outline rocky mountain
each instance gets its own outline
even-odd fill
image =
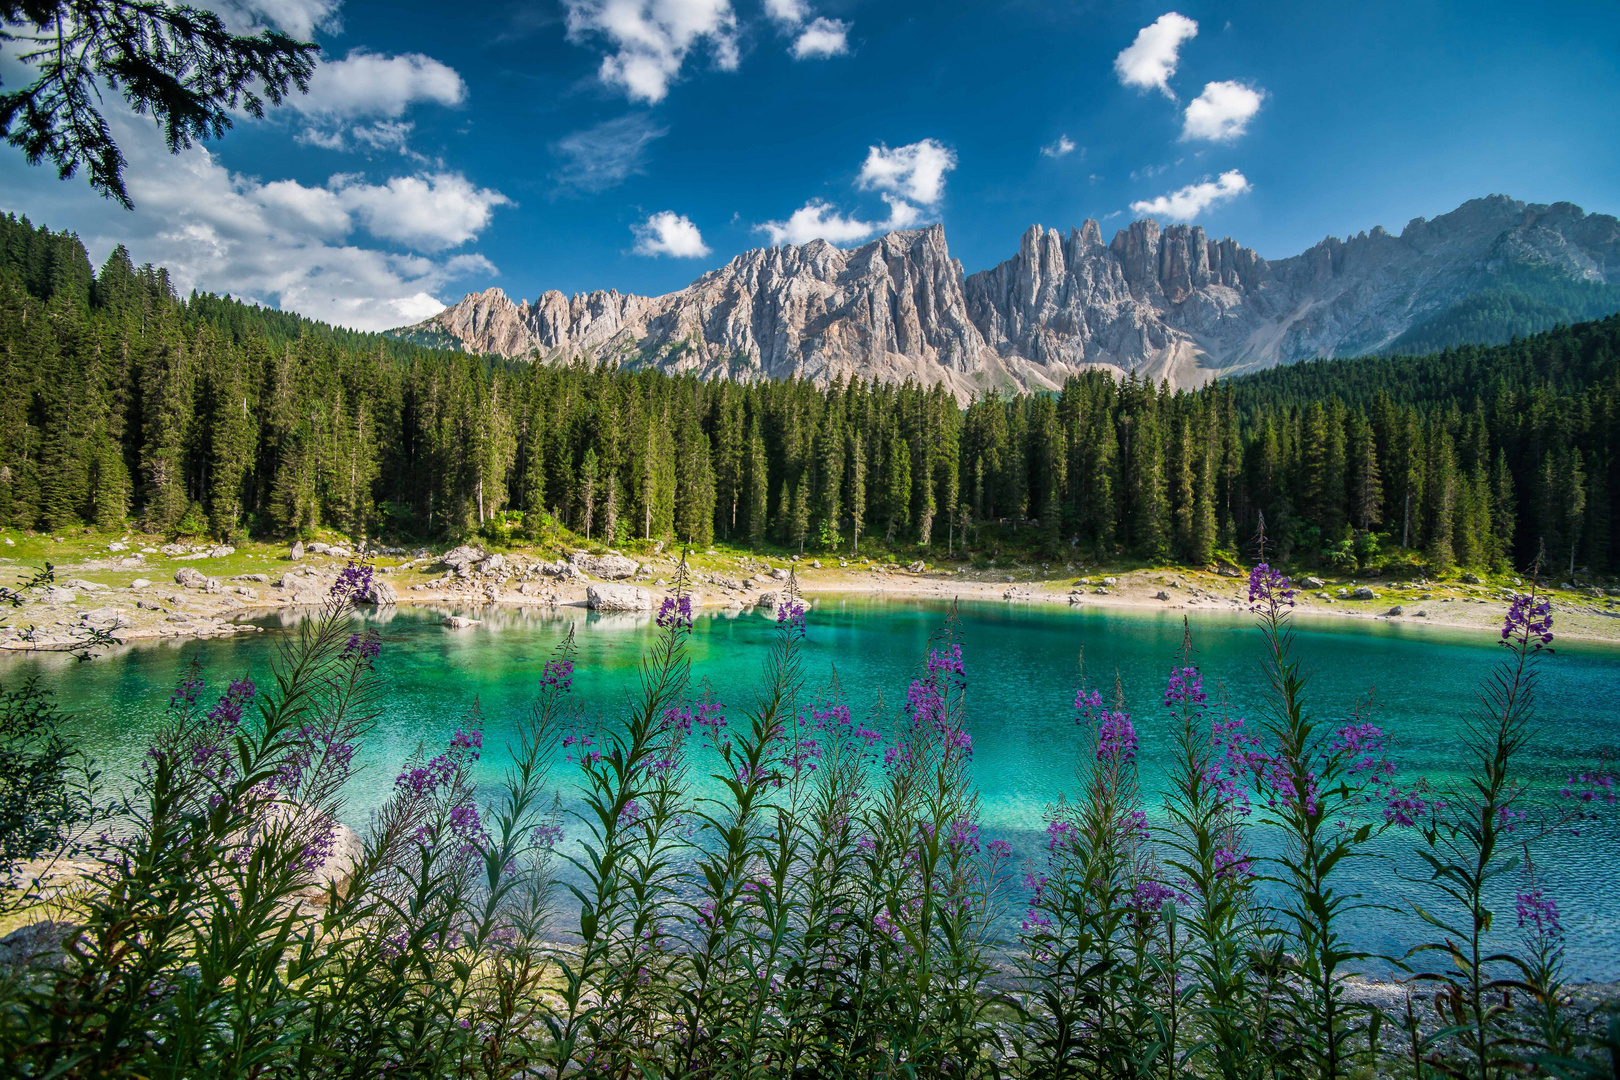
[[[1229,238],[1212,240],[1201,227],[1135,221],[1105,244],[1098,223],[1090,220],[1066,235],[1034,225],[1023,236],[1016,256],[970,276],[948,252],[943,226],[896,232],[847,251],[825,242],[748,251],[677,292],[653,298],[602,291],[568,297],[555,290],[516,304],[497,287],[470,295],[430,320],[393,332],[406,340],[506,356],[653,364],[668,371],[744,380],[798,376],[825,383],[841,377],[944,383],[960,397],[1003,387],[1056,388],[1072,372],[1102,366],[1193,387],[1215,377],[1313,357],[1394,351],[1469,332],[1479,341],[1542,328],[1531,321],[1568,321],[1620,310],[1620,221],[1564,203],[1540,206],[1491,195],[1433,220],[1414,219],[1396,236],[1379,227],[1344,240],[1329,237],[1298,256],[1270,262]]]

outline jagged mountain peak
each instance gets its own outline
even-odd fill
[[[892,232],[847,249],[822,241],[747,250],[678,291],[652,298],[606,290],[567,296],[555,290],[516,303],[498,286],[472,293],[430,320],[395,332],[415,340],[544,361],[589,357],[732,379],[805,377],[822,383],[840,377],[943,383],[961,397],[1005,387],[1055,388],[1072,372],[1101,366],[1191,386],[1230,373],[1306,358],[1383,350],[1459,304],[1531,272],[1588,289],[1593,304],[1620,307],[1620,221],[1567,203],[1529,204],[1492,194],[1433,219],[1413,218],[1397,237],[1379,225],[1341,239],[1330,235],[1297,256],[1271,261],[1228,237],[1213,240],[1200,225],[1133,220],[1104,244],[1100,223],[1090,218],[1065,233],[1034,223],[1020,237],[1016,254],[997,266],[969,275],[950,254],[943,225]]]

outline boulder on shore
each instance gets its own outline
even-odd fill
[[[605,580],[621,580],[633,577],[639,568],[636,561],[620,554],[612,553],[596,556],[577,551],[570,556],[571,563],[579,570],[588,575]]]
[[[174,577],[175,582],[185,588],[206,589],[209,580],[207,576],[192,567],[183,567],[175,572]]]
[[[599,611],[636,611],[651,610],[653,605],[651,595],[648,590],[631,585],[593,584],[587,587],[587,603],[590,608]]]
[[[398,599],[397,592],[390,583],[373,576],[368,585],[356,591],[351,598],[354,603],[376,606],[387,606],[396,605]]]

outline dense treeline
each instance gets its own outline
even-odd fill
[[[705,382],[643,370],[502,363],[342,330],[208,295],[177,299],[163,270],[133,266],[122,247],[94,274],[78,240],[8,217],[0,223],[0,525],[55,530],[83,523],[118,529],[130,517],[153,532],[286,535],[330,526],[356,534],[438,537],[513,528],[542,537],[555,521],[593,539],[671,538],[848,550],[862,538],[948,550],[995,543],[1207,564],[1218,552],[1248,551],[1263,527],[1270,553],[1352,569],[1397,546],[1421,551],[1433,567],[1523,564],[1542,547],[1557,565],[1613,569],[1615,452],[1620,414],[1620,316],[1492,348],[1465,347],[1426,357],[1307,362],[1189,393],[1095,373],[1071,379],[1061,393],[985,398],[964,409],[938,387]]]

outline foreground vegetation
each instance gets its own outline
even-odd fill
[[[520,724],[504,782],[479,792],[468,777],[483,744],[475,709],[445,741],[407,762],[341,876],[326,875],[353,752],[386,704],[375,668],[385,643],[348,616],[348,599],[371,571],[352,566],[324,611],[289,638],[269,688],[239,680],[214,691],[194,668],[171,697],[172,718],[126,798],[89,825],[96,870],[77,890],[51,898],[65,944],[0,987],[0,1060],[21,1076],[909,1076],[1262,1077],[1610,1075],[1620,1027],[1593,1026],[1567,1007],[1556,883],[1531,869],[1536,844],[1612,803],[1613,780],[1594,769],[1557,791],[1538,791],[1519,767],[1534,736],[1535,672],[1552,632],[1546,599],[1521,595],[1502,625],[1503,654],[1470,721],[1464,779],[1444,790],[1399,774],[1396,751],[1362,706],[1318,713],[1290,645],[1291,584],[1262,564],[1248,582],[1264,646],[1265,716],[1239,719],[1207,688],[1189,638],[1149,719],[1107,687],[1081,683],[1072,702],[1077,788],[1049,811],[1042,854],[1020,866],[1007,843],[982,836],[972,779],[967,656],[945,626],[895,711],[809,690],[801,659],[805,612],[789,588],[753,705],[739,712],[711,699],[685,657],[692,616],[680,574],[657,615],[660,632],[620,715],[588,717],[572,699],[572,639],[560,643]],[[1370,953],[1346,933],[1347,915],[1372,903],[1339,883],[1378,836],[1406,838],[1426,866],[1388,917],[1414,920],[1430,942],[1391,962],[1411,975],[1406,1007],[1384,1012],[1349,993],[1351,973]],[[1178,746],[1163,804],[1150,808],[1136,781],[1137,724],[1169,724]],[[83,805],[44,798],[30,846],[43,849],[84,823]],[[42,788],[62,794],[70,757],[35,737],[36,753],[5,774],[56,777]],[[4,723],[50,711],[36,687],[4,698]]]
[[[1613,572],[1617,427],[1620,423],[1620,316],[1491,349],[1466,347],[1427,357],[1303,363],[1189,393],[1094,373],[1069,380],[1061,393],[982,398],[963,410],[938,387],[702,382],[645,369],[510,363],[429,350],[208,296],[176,298],[162,269],[134,267],[121,248],[94,274],[78,239],[0,218],[0,381],[13,391],[0,400],[0,526],[59,532],[83,523],[121,532],[131,520],[159,535],[308,536],[322,529],[420,541],[519,535],[544,542],[563,529],[619,547],[636,538],[707,545],[715,540],[825,555],[874,539],[885,549],[1121,559],[1205,565],[1219,555],[1263,555],[1327,570],[1362,571],[1417,557],[1433,572],[1527,565],[1540,551],[1564,575]]]

